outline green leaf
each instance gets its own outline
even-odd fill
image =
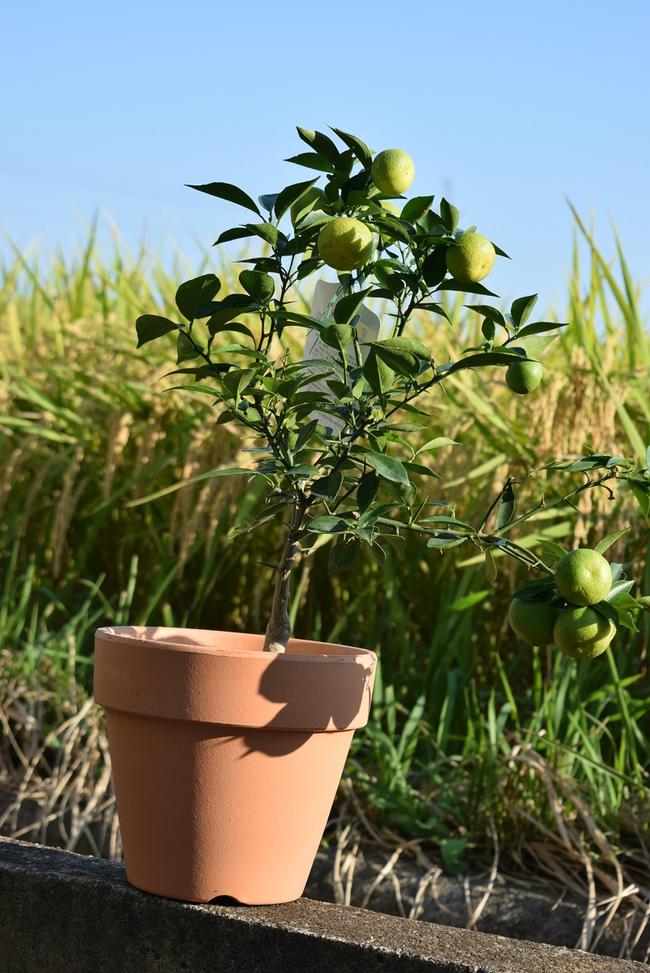
[[[357,489],[357,500],[360,512],[363,513],[370,505],[374,499],[378,491],[379,485],[379,479],[374,471],[365,474],[360,478]]]
[[[237,333],[245,335],[255,340],[253,333],[250,328],[240,322],[234,321],[229,321],[221,324],[215,323],[211,319],[207,322],[209,331],[213,335],[220,333]],[[219,350],[218,345],[216,350]]]
[[[362,367],[363,374],[371,388],[375,393],[380,394],[386,393],[392,386],[395,378],[394,370],[385,363],[377,354],[375,349],[371,349]]]
[[[422,265],[422,275],[427,286],[432,288],[437,287],[444,278],[447,271],[447,247],[442,247],[438,246],[433,249],[431,253],[426,256]]]
[[[179,329],[180,325],[164,317],[156,315],[147,314],[139,317],[136,322],[136,332],[138,340],[137,345],[138,348],[149,342],[158,338],[168,333]]]
[[[420,523],[427,524],[444,524],[459,529],[465,530],[470,533],[474,533],[474,529],[468,524],[454,517],[439,515],[427,517],[421,519]],[[443,502],[436,505],[447,506]]]
[[[539,538],[539,548],[544,559],[551,567],[558,563],[567,552],[562,546],[555,542],[546,538]]]
[[[275,316],[278,321],[291,325],[295,325],[318,331],[323,331],[324,322],[311,316],[297,312],[283,310],[277,312]]]
[[[315,432],[318,424],[318,420],[312,420],[301,427],[296,438],[295,447],[296,452],[298,452],[308,444]]]
[[[248,238],[254,235],[253,231],[246,226],[242,226],[233,228],[223,231],[213,245],[216,246],[226,242],[244,238]]]
[[[326,135],[317,131],[307,130],[298,126],[297,131],[300,138],[320,155],[328,159],[335,164],[339,156],[339,151],[334,142]]]
[[[558,336],[554,334],[521,336],[521,331],[512,339],[513,347],[518,347],[524,350],[529,359],[539,360],[547,348]],[[505,343],[510,345],[510,342]]]
[[[605,537],[596,545],[595,549],[598,553],[603,554],[631,529],[627,527],[610,534]]]
[[[298,464],[292,467],[291,467],[286,470],[286,475],[298,479],[310,479],[319,474],[319,468],[310,464]]]
[[[316,533],[338,533],[348,530],[350,526],[347,521],[335,516],[322,516],[311,519],[307,525],[307,530]]]
[[[479,305],[467,304],[465,307],[491,321],[507,330],[507,324],[503,313],[497,308],[487,305]]]
[[[346,296],[340,299],[335,306],[333,314],[334,319],[337,323],[344,324],[348,322],[357,312],[363,301],[372,289],[370,287]]]
[[[308,276],[323,265],[323,261],[319,258],[308,258],[303,260],[299,266],[298,271],[297,279],[301,280]]]
[[[246,369],[233,369],[223,376],[222,380],[224,386],[232,395],[235,400],[238,401],[241,395],[250,385],[254,380],[258,371],[254,368]]]
[[[417,196],[407,201],[401,211],[400,218],[409,222],[414,223],[423,216],[429,210],[434,198],[433,196]]]
[[[410,484],[407,472],[403,464],[398,460],[383,453],[369,452],[364,452],[364,459],[369,466],[374,469],[378,476],[386,480],[406,486]]]
[[[185,282],[178,287],[175,298],[178,309],[188,320],[192,321],[198,316],[198,312],[216,296],[221,287],[221,283],[214,273],[209,273]]]
[[[314,481],[311,486],[311,491],[314,495],[331,500],[335,499],[341,487],[343,479],[341,472],[337,471],[331,471],[330,473]]]
[[[483,322],[481,328],[483,335],[487,341],[493,341],[496,335],[496,326],[494,321],[486,318]]]
[[[485,555],[485,573],[488,583],[494,585],[496,582],[498,574],[498,567],[496,561],[492,552],[488,550]]]
[[[229,468],[225,469],[219,469],[200,474],[162,489],[154,493],[125,504],[126,507],[132,508],[160,498],[185,487],[208,479],[231,476],[253,476],[257,475],[255,470],[240,468]]]
[[[409,461],[405,461],[403,465],[409,473],[440,479],[441,478],[439,474],[427,467],[421,464]]]
[[[351,390],[350,386],[336,379],[327,380],[327,384],[338,400],[339,399],[344,399],[351,396]]]
[[[244,270],[239,275],[239,281],[246,292],[256,301],[261,304],[266,304],[273,296],[275,289],[275,283],[272,277],[265,273],[254,270]]]
[[[541,334],[547,332],[564,328],[569,326],[568,322],[559,323],[557,322],[537,322],[523,327],[512,340],[518,341],[529,336]]]
[[[423,452],[432,450],[448,446],[461,445],[461,444],[447,437],[436,437],[417,449],[416,456]]]
[[[538,294],[522,297],[513,301],[511,308],[511,316],[517,328],[521,327],[528,319],[538,299]]]
[[[518,360],[528,360],[517,353],[508,354],[504,352],[488,352],[468,356],[465,358],[454,363],[448,368],[439,370],[441,374],[448,375],[454,372],[469,368],[474,368],[489,365],[509,365]]]
[[[285,161],[323,172],[330,173],[334,173],[334,166],[332,162],[321,154],[314,152],[307,152],[296,155],[285,160]]]
[[[224,409],[219,415],[217,419],[217,425],[220,425],[232,422],[238,421],[238,415],[234,412],[228,409]]]
[[[619,617],[616,608],[606,601],[602,601],[590,606],[592,609],[602,616],[611,620],[617,625],[619,622]]]
[[[436,289],[441,290],[465,293],[471,293],[493,297],[498,297],[498,295],[479,283],[461,283],[453,279],[448,280],[443,280]]]
[[[329,570],[331,574],[336,574],[350,569],[355,561],[359,546],[358,540],[339,538],[330,548],[330,553],[328,561]]]
[[[256,310],[256,305],[251,300],[249,296],[242,294],[234,294],[226,296],[223,300],[215,302],[211,305],[210,309],[212,313],[207,324],[211,333],[215,333],[221,325],[233,320],[241,314],[248,313]]]
[[[264,223],[260,224],[246,224],[246,228],[250,230],[252,234],[260,237],[272,246],[276,245],[278,241],[279,233],[278,229],[270,223]]]
[[[194,359],[200,356],[200,353],[194,345],[186,333],[181,331],[178,335],[177,344],[177,365],[184,361]]]
[[[416,307],[445,318],[449,324],[453,324],[453,322],[443,305],[435,303],[418,303]]]
[[[542,578],[529,583],[524,586],[513,593],[512,597],[526,601],[550,601],[556,597],[555,581],[554,578]]]
[[[258,201],[267,212],[271,213],[279,194],[275,193],[273,194],[265,194],[258,197]]]
[[[627,602],[631,592],[635,586],[635,580],[629,580],[621,579],[613,584],[605,599],[608,603],[618,607],[630,608],[639,606],[635,599],[633,599],[634,603],[633,605]]]
[[[638,503],[642,513],[642,516],[646,519],[650,519],[650,493],[648,489],[635,482],[631,481],[628,483]]]
[[[371,346],[375,353],[389,368],[403,375],[411,375],[419,371],[419,359],[430,360],[430,353],[421,343],[401,337],[396,337],[373,343]]]
[[[317,182],[318,176],[316,178],[291,185],[283,189],[278,195],[275,204],[275,212],[277,219],[280,219],[284,214],[303,193]]]
[[[440,531],[440,534],[432,537],[427,541],[427,548],[436,549],[448,549],[459,545],[465,543],[466,538],[457,538],[456,536],[447,534],[447,535]]]
[[[363,141],[357,137],[340,129],[332,127],[332,131],[349,147],[359,161],[367,168],[371,164],[372,158],[372,153],[368,146]]]
[[[407,244],[411,243],[411,237],[407,228],[402,224],[398,218],[391,216],[383,211],[381,215],[373,215],[369,220],[379,231],[383,236],[399,240]]]
[[[320,333],[320,337],[323,342],[330,347],[336,349],[340,348],[344,349],[354,342],[355,329],[348,324],[332,324],[322,329]]]
[[[251,197],[238,187],[230,183],[218,182],[196,185],[192,184],[186,184],[188,187],[207,194],[216,197],[229,201],[248,209],[261,216],[258,206]]]
[[[374,352],[384,365],[393,371],[403,375],[412,375],[418,372],[419,366],[417,358],[413,355],[407,352],[398,349],[394,350],[375,347]]]
[[[442,198],[440,204],[440,215],[442,222],[447,230],[451,233],[454,233],[458,224],[459,216],[459,212],[457,208],[451,204],[444,198]]]
[[[512,485],[509,481],[505,486],[498,508],[496,518],[496,531],[498,532],[508,525],[512,520],[515,513],[516,503],[514,491]]]
[[[231,364],[213,362],[210,364],[204,364],[199,366],[195,366],[175,369],[165,374],[164,378],[179,374],[183,374],[194,375],[197,382],[201,378],[214,377],[230,370]]]
[[[396,336],[372,343],[373,347],[394,352],[405,352],[411,355],[427,360],[431,360],[431,353],[422,343],[416,340],[400,336]]]

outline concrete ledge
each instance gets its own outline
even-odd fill
[[[195,906],[155,897],[130,888],[121,865],[12,840],[0,838],[0,973],[236,973],[304,973],[374,973],[378,971],[428,971],[432,973],[630,973],[648,969],[642,964],[395,917],[303,899],[295,903],[267,908],[223,905]]]

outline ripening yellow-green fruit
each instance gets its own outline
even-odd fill
[[[465,232],[459,239],[456,245],[448,246],[446,254],[446,264],[449,271],[456,280],[462,283],[476,283],[488,276],[494,265],[496,254],[494,246],[486,237],[474,232]]]
[[[589,606],[580,606],[564,609],[558,616],[553,629],[554,640],[559,649],[568,657],[583,661],[595,658],[606,650],[616,633],[616,627],[611,620],[601,615]]]
[[[515,361],[506,369],[506,383],[511,390],[517,394],[522,395],[528,394],[535,390],[540,384],[543,378],[544,370],[542,363],[537,361]]]
[[[551,602],[529,601],[519,598],[513,598],[511,602],[508,617],[509,625],[518,637],[527,644],[533,646],[547,645],[553,643],[553,630],[559,609],[557,605]]]
[[[377,188],[387,195],[400,195],[410,188],[415,176],[415,168],[413,160],[409,154],[399,149],[389,149],[381,152],[373,160],[371,173],[373,182]]]
[[[318,237],[318,252],[325,263],[336,270],[347,271],[362,266],[368,262],[372,254],[373,248],[373,237],[369,228],[359,220],[349,217],[336,217],[324,225]]]
[[[593,605],[603,600],[609,592],[612,584],[612,576],[610,564],[600,553],[592,549],[582,548],[567,553],[556,565],[555,574],[556,588],[562,598],[574,605],[581,606]]]

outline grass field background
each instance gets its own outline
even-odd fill
[[[16,253],[0,267],[0,715],[0,782],[40,796],[52,823],[71,811],[77,838],[91,821],[104,821],[104,831],[92,838],[99,853],[118,852],[101,721],[90,700],[93,631],[99,624],[148,623],[264,630],[278,526],[247,534],[245,524],[262,503],[256,486],[242,490],[236,480],[208,480],[139,507],[128,504],[156,490],[232,461],[250,462],[235,429],[214,424],[212,410],[201,397],[168,390],[162,376],[173,367],[173,350],[160,341],[136,353],[133,321],[143,311],[171,311],[177,282],[206,268],[161,260],[147,251],[99,250],[92,233],[82,254],[44,264]],[[521,567],[500,559],[496,582],[487,582],[482,557],[463,547],[441,556],[410,539],[381,562],[362,557],[347,573],[330,577],[326,544],[297,568],[292,611],[297,635],[370,647],[380,653],[381,668],[371,725],[356,738],[340,800],[383,840],[407,843],[451,871],[498,862],[510,869],[547,873],[596,902],[596,890],[646,906],[650,877],[648,620],[637,635],[621,630],[608,654],[590,664],[575,664],[551,649],[531,650],[517,643],[505,622],[510,591],[526,579]],[[583,224],[578,223],[566,305],[550,311],[571,324],[546,355],[546,383],[526,400],[509,394],[500,371],[459,373],[437,395],[434,431],[462,444],[435,453],[440,478],[430,496],[453,504],[459,517],[477,523],[508,474],[526,471],[555,456],[575,456],[587,449],[644,459],[650,436],[650,338],[638,311],[638,292],[619,246],[614,260],[606,261]],[[610,552],[650,594],[649,534],[632,496],[622,488],[581,494],[577,508],[544,509],[516,539],[534,547],[543,536],[567,545],[592,543],[620,527],[632,527]],[[416,328],[441,361],[475,342],[480,318],[459,303],[447,305],[454,323],[418,319]],[[15,800],[0,818],[0,828],[18,834],[20,814]],[[532,498],[542,484],[549,495],[569,480],[530,481],[521,496]],[[25,833],[43,836],[43,817]],[[60,824],[69,845],[71,825]]]

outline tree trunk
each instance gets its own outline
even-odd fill
[[[289,616],[290,587],[291,573],[300,550],[301,527],[304,514],[304,503],[297,499],[294,509],[291,522],[285,543],[280,564],[277,571],[271,614],[265,634],[264,651],[281,653],[285,652],[287,643],[291,635],[291,624]]]

